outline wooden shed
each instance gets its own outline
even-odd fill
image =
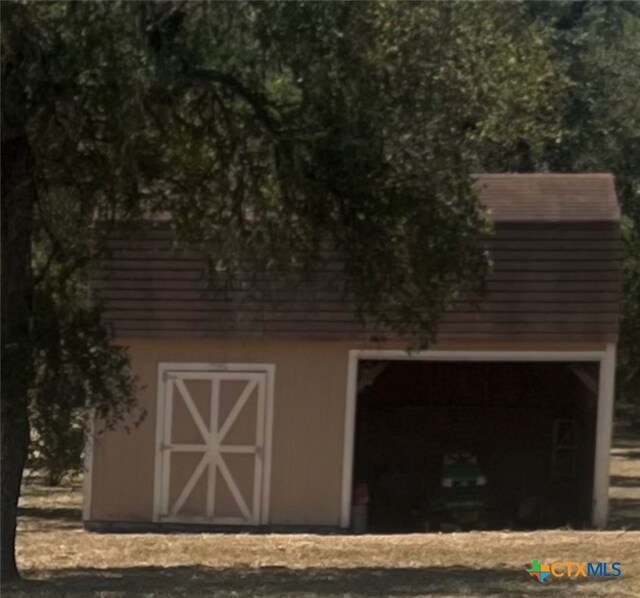
[[[145,234],[135,238],[115,235],[109,240],[110,251],[93,267],[93,287],[120,344],[128,346],[141,387],[139,399],[148,417],[129,434],[123,429],[95,434],[88,445],[84,513],[86,528],[97,530],[212,529],[345,530],[351,527],[355,485],[366,487],[379,530],[421,529],[402,513],[413,510],[440,483],[443,455],[456,450],[472,451],[486,473],[494,526],[517,525],[528,504],[544,505],[529,525],[540,527],[562,524],[605,526],[608,506],[608,458],[611,439],[621,254],[620,215],[611,174],[494,174],[478,176],[482,200],[495,224],[495,234],[485,241],[495,265],[479,308],[462,305],[447,313],[439,328],[437,342],[428,351],[407,353],[403,340],[359,323],[331,264],[303,284],[239,275],[231,283],[212,280],[199,256],[173,250],[168,222],[149,222]]]

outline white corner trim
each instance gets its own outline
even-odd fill
[[[275,364],[264,365],[267,376],[267,387],[265,427],[263,473],[263,482],[262,503],[260,513],[260,524],[265,525],[269,523],[270,519],[270,509],[272,452],[273,436],[274,414],[275,380]]]
[[[270,496],[271,488],[271,472],[273,433],[275,385],[275,364],[260,363],[194,362],[159,362],[158,366],[157,383],[155,458],[153,512],[153,522],[171,521],[171,518],[161,517],[163,510],[162,500],[163,494],[163,486],[167,484],[168,468],[163,467],[164,461],[162,455],[163,440],[166,435],[165,425],[171,425],[170,421],[164,421],[167,385],[164,384],[166,373],[170,371],[178,371],[184,374],[191,372],[226,372],[259,373],[266,374],[266,403],[264,428],[264,446],[262,480],[262,494],[260,506],[259,521],[260,525],[265,525],[269,523]],[[232,521],[228,523],[240,523],[245,520]]]
[[[161,501],[162,499],[162,467],[163,463],[161,457],[162,450],[164,421],[162,416],[165,412],[165,391],[164,378],[165,372],[168,368],[163,364],[159,364],[158,369],[156,391],[157,396],[155,418],[156,416],[156,432],[154,452],[154,480],[153,503],[153,510],[152,519],[154,523],[160,521],[160,516],[162,509]]]
[[[344,428],[343,470],[342,487],[342,498],[340,522],[340,527],[345,529],[349,527],[350,523],[351,510],[354,449],[355,435],[355,422],[357,402],[357,384],[358,374],[359,352],[353,350],[349,352],[348,362]]]
[[[437,350],[409,352],[400,349],[382,350],[350,350],[348,357],[347,386],[346,390],[340,527],[345,529],[350,526],[353,476],[353,468],[357,398],[358,363],[363,360],[438,361],[549,362],[584,362],[588,361],[600,363],[597,427],[596,434],[596,459],[594,475],[594,481],[592,521],[595,526],[602,527],[606,524],[608,505],[608,474],[613,408],[613,383],[615,376],[615,345],[609,344],[604,351],[584,351],[578,350],[556,351],[533,350],[521,351]]]
[[[83,507],[82,518],[84,522],[89,521],[91,517],[92,505],[93,466],[94,460],[95,426],[95,412],[92,408],[89,413],[89,423],[86,433],[84,450],[83,473]]]
[[[598,387],[595,458],[594,470],[593,493],[592,524],[598,528],[605,528],[608,520],[609,500],[609,488],[610,454],[613,424],[613,416],[615,381],[616,355],[616,344],[608,344],[603,358],[600,363],[600,369]]]

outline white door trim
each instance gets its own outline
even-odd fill
[[[166,374],[170,371],[180,371],[182,379],[190,379],[189,372],[193,372],[193,378],[202,379],[207,370],[213,373],[229,372],[266,374],[264,409],[264,426],[258,430],[258,434],[264,434],[261,478],[262,476],[259,525],[269,524],[269,515],[271,480],[272,439],[275,365],[259,363],[214,363],[192,362],[162,362],[158,364],[157,385],[155,460],[154,483],[153,522],[171,521],[171,517],[161,517],[167,506],[162,504],[163,496],[167,496],[166,488],[162,487],[168,483],[168,476],[163,476],[161,452],[164,438],[169,437],[173,418],[167,413],[166,396],[167,388],[172,393],[173,385],[165,385]],[[220,523],[237,524],[245,522],[240,518],[228,518],[228,521],[220,521]],[[194,450],[190,445],[184,445],[184,451]],[[239,453],[247,447],[234,447]],[[207,521],[203,516],[203,523]],[[171,406],[171,400],[167,406]]]
[[[93,471],[95,447],[95,409],[91,408],[87,417],[88,417],[88,427],[85,433],[83,470],[83,508],[82,521],[90,521],[92,510],[92,501]]]
[[[344,426],[343,468],[340,526],[345,529],[350,526],[357,391],[358,365],[360,360],[435,361],[469,361],[524,362],[548,361],[557,362],[597,362],[600,367],[597,414],[592,513],[592,526],[601,528],[606,526],[608,512],[609,459],[612,431],[616,344],[607,344],[605,349],[598,351],[500,351],[454,350],[445,351],[433,350],[409,352],[402,350],[349,350]]]
[[[592,525],[600,529],[606,527],[608,521],[609,501],[610,453],[613,428],[616,358],[616,344],[608,344],[600,363],[599,372],[596,435],[595,460],[593,490]]]

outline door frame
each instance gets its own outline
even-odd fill
[[[602,528],[606,526],[608,517],[609,463],[613,422],[613,410],[616,360],[616,345],[610,342],[601,350],[533,350],[493,351],[471,350],[431,350],[411,352],[400,349],[381,349],[349,350],[348,362],[344,428],[343,466],[340,527],[346,529],[350,527],[356,421],[358,369],[359,360],[404,361],[433,361],[456,362],[461,361],[482,362],[486,361],[499,362],[595,362],[599,364],[593,486],[591,518],[593,527]]]
[[[259,525],[265,525],[269,523],[271,480],[272,447],[273,437],[275,365],[262,363],[210,362],[159,362],[158,367],[156,395],[156,430],[154,456],[153,522],[161,522],[166,520],[161,517],[162,491],[162,447],[164,439],[164,422],[166,395],[166,376],[169,371],[192,372],[220,372],[257,373],[266,374],[265,397],[264,442],[262,472],[262,494],[260,502],[260,510]]]

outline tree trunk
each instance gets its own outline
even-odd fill
[[[18,502],[23,471],[26,462],[29,440],[29,417],[28,392],[33,360],[30,330],[32,310],[33,280],[31,266],[31,245],[33,226],[33,213],[36,197],[31,153],[26,134],[21,133],[2,140],[1,153],[2,200],[1,211],[2,220],[1,261],[2,268],[1,327],[2,338],[1,399],[1,485],[0,572],[3,582],[19,578],[15,557],[15,544]]]

